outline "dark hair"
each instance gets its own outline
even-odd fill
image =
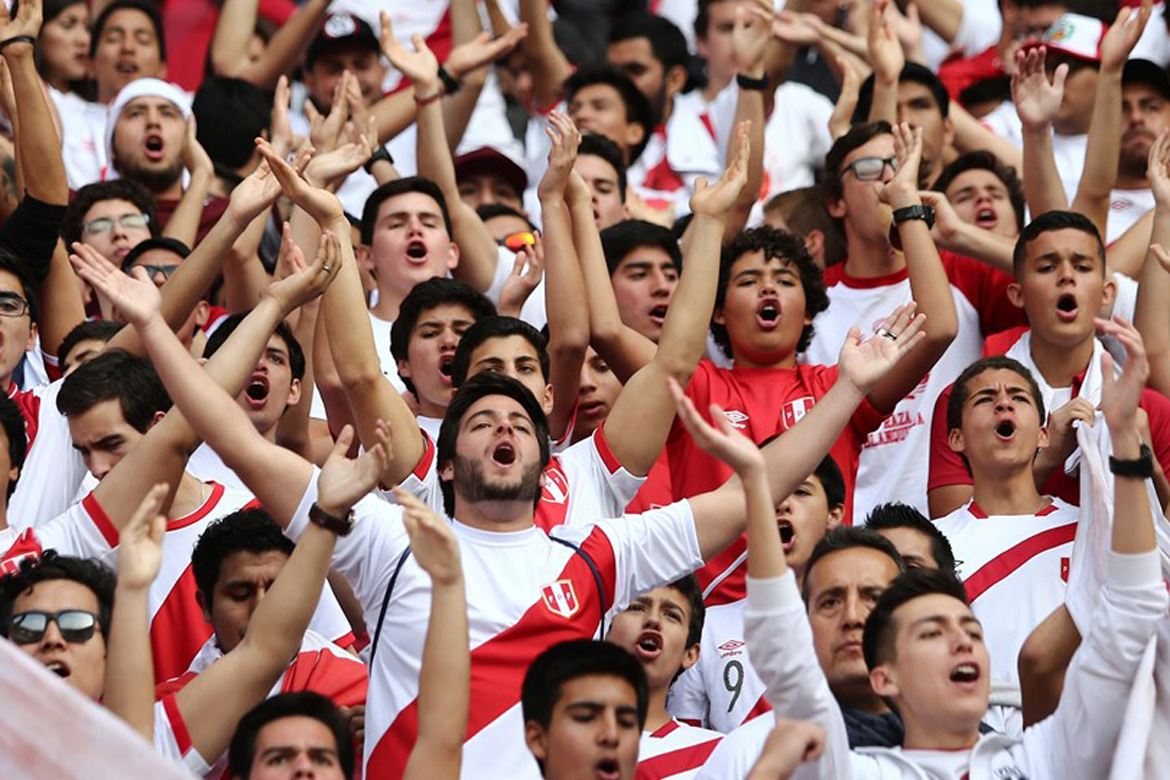
[[[121,268],[125,273],[129,274],[138,260],[148,252],[156,250],[166,251],[176,255],[180,260],[184,260],[191,254],[191,249],[182,240],[164,236],[148,238],[139,243],[129,251],[123,260]]]
[[[931,93],[937,108],[944,119],[948,116],[950,98],[945,86],[936,74],[925,66],[916,62],[906,62],[899,76],[899,84],[906,82],[918,83],[926,87]],[[869,116],[872,104],[874,85],[874,76],[872,72],[861,85],[856,106],[852,118],[854,125],[866,122]]]
[[[664,17],[644,11],[632,11],[619,18],[611,27],[608,42],[610,44],[632,39],[645,38],[649,42],[653,57],[662,64],[664,78],[670,69],[677,66],[689,69],[690,55],[685,37],[676,25]]]
[[[896,577],[878,598],[865,623],[863,637],[863,655],[869,670],[894,659],[896,626],[894,616],[895,609],[918,597],[936,594],[951,596],[965,605],[969,603],[965,589],[961,581],[951,572],[928,569],[917,569],[903,572]]]
[[[148,430],[156,414],[170,409],[171,401],[161,380],[150,362],[119,349],[105,351],[78,368],[63,381],[57,400],[58,411],[66,417],[79,416],[104,401],[117,400],[127,424],[143,434]]]
[[[1017,231],[1023,231],[1026,206],[1023,188],[1014,168],[1005,165],[991,152],[984,150],[977,150],[962,154],[943,169],[933,188],[935,191],[945,193],[947,189],[960,174],[973,170],[987,170],[998,178],[1007,191],[1008,197],[1015,213],[1017,224]]]
[[[397,317],[391,328],[390,341],[391,355],[398,361],[407,361],[411,335],[423,314],[443,305],[457,305],[465,307],[474,321],[496,316],[495,306],[484,295],[467,284],[457,280],[436,276],[415,285],[401,303]],[[408,377],[402,377],[407,389],[415,393],[415,386]]]
[[[1006,356],[990,356],[973,362],[963,370],[953,384],[947,406],[947,431],[961,428],[963,407],[970,396],[969,387],[972,380],[987,371],[998,370],[1009,370],[1021,377],[1027,384],[1029,393],[1033,396],[1041,426],[1046,423],[1046,414],[1043,397],[1037,381],[1031,371],[1019,361]]]
[[[238,78],[210,77],[204,79],[194,97],[192,110],[197,120],[197,137],[217,168],[217,173],[227,173],[234,177],[235,171],[247,165],[255,152],[254,139],[270,128],[271,105],[263,90],[251,83]]]
[[[945,535],[930,521],[915,508],[901,502],[890,502],[881,504],[874,508],[867,517],[865,527],[874,531],[889,529],[906,528],[923,534],[930,540],[931,554],[939,568],[944,571],[954,572],[956,564],[951,544]]]
[[[736,262],[748,253],[763,251],[765,260],[778,259],[796,266],[805,298],[805,315],[811,322],[803,327],[797,346],[797,352],[805,351],[815,333],[811,321],[828,307],[829,301],[821,270],[809,255],[803,241],[790,233],[763,225],[740,232],[723,250],[720,263],[719,276],[714,309],[718,312],[724,305],[733,267]],[[728,357],[733,357],[731,342],[726,327],[713,321],[710,328],[715,342]]]
[[[482,317],[464,332],[456,351],[452,367],[452,382],[455,387],[461,387],[468,379],[472,354],[479,346],[491,339],[518,336],[528,341],[536,351],[544,379],[547,383],[550,376],[550,360],[547,347],[547,340],[542,333],[526,322],[514,317],[497,315]]]
[[[790,231],[805,239],[814,230],[819,230],[824,238],[824,260],[826,266],[844,262],[848,253],[846,240],[840,223],[829,214],[825,204],[824,188],[818,185],[778,193],[763,206],[765,214],[773,211],[779,213]]]
[[[1101,236],[1095,225],[1089,218],[1078,212],[1057,210],[1052,210],[1037,216],[1023,228],[1017,240],[1013,254],[1013,272],[1018,281],[1026,257],[1027,245],[1044,233],[1058,230],[1071,229],[1083,232],[1095,239],[1097,246],[1103,274],[1107,272],[1105,246]]]
[[[665,586],[678,592],[686,598],[689,611],[689,617],[686,648],[700,643],[705,619],[705,607],[701,585],[694,574],[689,574]]]
[[[417,176],[412,176],[387,182],[376,189],[369,195],[363,207],[360,228],[362,243],[368,246],[372,241],[380,207],[387,199],[408,193],[415,192],[431,197],[437,204],[442,215],[448,235],[453,235],[453,227],[444,195],[438,185],[432,180]]]
[[[284,342],[289,354],[289,365],[291,373],[293,379],[300,380],[304,378],[306,369],[306,358],[302,347],[299,343],[286,321],[282,320],[277,325],[273,334],[277,336]],[[208,336],[203,355],[206,359],[212,357],[230,337],[251,311],[237,313],[224,318],[212,333]]]
[[[347,718],[335,704],[327,697],[311,690],[278,694],[259,703],[241,718],[232,737],[228,751],[228,772],[231,777],[249,778],[255,754],[257,739],[261,730],[270,723],[289,717],[307,717],[318,721],[325,725],[333,736],[343,777],[352,779],[356,763],[354,745]]]
[[[626,74],[610,65],[589,65],[578,70],[566,80],[564,90],[566,103],[571,104],[577,92],[586,87],[599,84],[611,86],[619,95],[624,106],[627,122],[640,125],[644,132],[642,141],[631,148],[627,165],[636,161],[653,135],[655,126],[654,111],[647,97],[639,91],[632,81]]]
[[[683,258],[677,239],[671,229],[640,219],[625,219],[610,226],[599,232],[609,274],[612,276],[626,257],[637,249],[644,247],[657,248],[666,253],[676,269],[681,271]]]
[[[889,122],[882,120],[854,125],[846,133],[835,140],[826,157],[821,181],[826,202],[837,200],[842,196],[843,188],[841,183],[845,160],[851,153],[880,135],[892,135],[892,128]]]
[[[107,343],[123,328],[125,324],[104,320],[85,320],[75,325],[62,340],[57,350],[58,363],[62,370],[69,355],[81,342],[89,340],[98,340]]]
[[[223,561],[234,553],[245,552],[257,555],[272,551],[291,556],[295,545],[283,535],[282,530],[265,510],[258,508],[243,508],[210,523],[200,536],[191,554],[191,567],[197,587],[202,595],[206,606],[210,608]]]
[[[98,621],[103,638],[108,638],[111,614],[115,595],[116,577],[113,571],[98,560],[59,555],[56,550],[50,549],[43,552],[39,557],[31,556],[21,559],[17,570],[0,577],[0,636],[7,637],[16,599],[21,595],[30,591],[39,583],[56,580],[67,580],[81,584],[93,592],[98,602]]]
[[[728,0],[697,0],[696,14],[694,20],[693,28],[696,38],[701,39],[706,37],[710,21],[710,6]]]
[[[847,491],[843,475],[838,465],[831,455],[825,455],[814,471],[814,475],[819,480],[826,495],[827,506],[831,510],[836,507],[844,505]]]
[[[838,526],[829,530],[814,547],[804,567],[804,578],[802,588],[802,597],[807,604],[810,597],[809,585],[813,569],[821,559],[833,553],[854,548],[869,548],[886,555],[894,562],[900,572],[906,571],[906,565],[900,554],[890,541],[874,531],[859,526]]]
[[[0,271],[6,272],[15,277],[20,286],[22,296],[28,304],[28,314],[31,323],[37,323],[39,319],[39,287],[27,260],[18,257],[8,245],[0,245]]]
[[[540,453],[540,463],[542,468],[548,465],[550,457],[549,431],[547,419],[542,407],[530,390],[517,380],[506,375],[492,372],[486,372],[477,375],[460,384],[449,405],[441,425],[437,446],[437,461],[440,467],[454,461],[458,436],[463,417],[471,406],[484,397],[495,395],[505,396],[519,403],[532,421]],[[448,516],[455,517],[455,496],[453,483],[444,480],[441,484],[445,510]],[[534,504],[539,504],[541,492],[538,488],[534,497]]]
[[[621,202],[626,203],[627,177],[627,168],[620,147],[612,140],[602,135],[595,133],[583,133],[578,149],[578,157],[589,155],[597,157],[609,164],[615,171],[617,178],[617,184]]]
[[[0,398],[0,426],[7,440],[10,468],[22,469],[26,456],[27,447],[26,428],[26,420],[19,406],[9,396],[5,395]],[[7,495],[11,496],[15,489],[19,475],[17,479],[10,481],[7,488]]]
[[[61,233],[67,249],[72,251],[72,243],[82,241],[84,215],[97,203],[109,200],[122,200],[128,202],[148,217],[148,227],[153,238],[160,233],[155,208],[155,199],[149,190],[139,182],[127,179],[115,179],[87,184],[76,191],[65,211],[62,223]]]
[[[105,6],[94,22],[92,28],[90,48],[89,54],[91,58],[95,56],[105,26],[114,13],[124,10],[134,10],[145,14],[149,19],[154,29],[159,55],[160,62],[167,62],[165,31],[161,15],[156,5],[148,0],[114,0]]]
[[[495,218],[505,216],[517,218],[523,220],[527,225],[529,230],[534,231],[538,229],[524,214],[512,207],[502,203],[490,203],[481,205],[476,208],[476,213],[480,220],[486,223],[488,221]]]
[[[611,643],[593,640],[579,639],[557,643],[549,647],[534,659],[525,673],[521,691],[522,712],[525,723],[534,722],[544,728],[548,728],[565,684],[581,677],[594,676],[606,676],[619,678],[629,683],[636,693],[639,729],[645,725],[649,697],[647,680],[641,665],[629,652]]]

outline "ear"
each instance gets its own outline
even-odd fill
[[[828,521],[826,525],[826,530],[831,530],[841,525],[843,521],[845,508],[844,505],[839,505],[829,510]]]
[[[294,379],[290,382],[290,388],[287,400],[287,407],[293,407],[300,401],[302,393],[302,384],[300,379]]]
[[[448,270],[453,270],[458,264],[460,257],[460,249],[453,236],[449,243],[449,258],[447,264]]]
[[[19,478],[20,472],[20,468],[15,466],[9,469],[7,486],[11,486],[16,484]]]
[[[1102,297],[1102,310],[1110,310],[1116,298],[1117,286],[1113,272],[1106,270],[1106,274]]]
[[[452,461],[448,461],[441,465],[438,472],[440,482],[453,482],[454,476],[453,459]]]
[[[826,199],[825,206],[830,216],[836,219],[843,219],[847,216],[847,211],[843,197],[830,200]]]
[[[960,453],[965,451],[965,443],[962,432],[960,428],[955,428],[948,431],[948,445],[955,453]]]
[[[408,361],[406,360],[397,360],[396,363],[400,377],[412,378]]]
[[[681,670],[686,671],[695,665],[699,659],[700,653],[700,644],[696,643],[686,648],[681,659]]]
[[[210,305],[206,300],[202,300],[195,306],[194,320],[196,327],[201,331],[208,322],[210,317]]]
[[[37,346],[37,339],[38,329],[36,323],[30,323],[29,336],[25,352],[31,352],[35,350]]]
[[[943,159],[938,162],[945,162],[947,150],[953,147],[955,134],[953,119],[949,116],[943,120],[944,134],[944,143],[942,151]]]
[[[723,308],[719,306],[714,312],[712,316],[712,322],[716,324],[726,325],[726,321],[723,312]]]
[[[804,237],[804,241],[806,249],[815,262],[823,269],[825,262],[824,256],[825,236],[823,231],[814,228]]]
[[[638,146],[644,139],[646,134],[644,128],[640,123],[632,122],[627,125],[624,139],[625,145],[631,150]],[[628,159],[627,165],[631,163]]]
[[[688,74],[686,68],[681,65],[676,65],[668,69],[665,80],[665,90],[668,95],[680,93],[686,85]]]
[[[167,412],[163,411],[157,411],[153,416],[147,428],[148,432],[155,425],[165,418]]]
[[[894,698],[900,695],[900,690],[895,678],[887,666],[883,664],[870,671],[869,675],[872,688],[877,695],[884,698]]]
[[[547,735],[545,731],[539,724],[534,721],[528,721],[525,725],[525,741],[530,751],[537,760],[542,762],[547,760]]]
[[[355,248],[355,258],[360,268],[373,274],[375,271],[372,252],[369,246],[362,244],[358,244]]]
[[[157,77],[159,79],[165,81],[167,80],[168,72],[167,63],[164,61],[160,63],[159,70]]]
[[[1009,302],[1018,309],[1024,309],[1024,298],[1021,286],[1018,282],[1014,281],[1008,284],[1006,292]]]
[[[554,407],[554,392],[552,384],[548,384],[546,385],[544,402],[542,404],[542,408],[546,416],[550,414]]]
[[[210,609],[211,605],[207,603],[203,593],[201,590],[196,589],[196,601],[202,613],[203,619],[209,626],[212,622],[212,617]]]
[[[1037,445],[1038,449],[1044,449],[1048,447],[1050,442],[1047,426],[1041,426],[1039,430]]]

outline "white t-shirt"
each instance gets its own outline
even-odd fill
[[[1083,169],[1088,138],[1088,134],[1074,135],[1052,134],[1053,148],[1057,170],[1065,189],[1067,199],[1070,204],[1075,197]],[[1013,103],[1007,99],[981,120],[993,133],[1009,141],[1018,148],[1023,149],[1023,136],[1022,125]]]
[[[704,622],[698,662],[679,677],[672,686],[667,706],[673,716],[689,722],[697,722],[720,733],[729,733],[744,723],[772,709],[763,696],[765,687],[752,667],[744,638],[743,617],[744,602],[740,600],[708,607]]]
[[[806,85],[794,82],[784,82],[775,92],[775,107],[765,126],[764,137],[764,190],[767,194],[760,202],[764,202],[779,193],[816,184],[815,171],[823,167],[825,158],[832,144],[828,124],[834,108],[831,101]]]
[[[248,488],[235,472],[227,466],[219,455],[207,444],[203,442],[192,454],[188,460],[186,469],[189,474],[204,482],[215,482],[242,492],[250,492]]]
[[[63,93],[50,86],[47,91],[60,116],[62,128],[62,154],[70,190],[76,190],[87,184],[102,180],[108,163],[105,139],[108,115],[108,109],[106,105],[85,100],[74,93]]]
[[[936,521],[936,527],[950,540],[958,566],[958,573],[964,581],[973,612],[983,625],[986,644],[991,657],[992,703],[1020,706],[1018,664],[1019,651],[1030,633],[1064,601],[1070,561],[1079,513],[1079,509],[1056,498],[1036,515],[989,516],[973,501]]]
[[[29,449],[14,492],[8,504],[9,524],[20,531],[51,520],[67,510],[76,502],[79,489],[89,473],[80,454],[73,447],[67,419],[57,409],[57,399],[64,380],[58,380],[50,384],[19,394],[16,400],[26,414]]]
[[[767,740],[775,725],[775,717],[770,711],[747,722],[725,735],[697,776],[698,780],[744,780],[758,759]]]
[[[1119,238],[1155,206],[1155,200],[1151,188],[1132,190],[1113,189],[1111,193],[1110,206],[1107,225],[1106,244],[1111,244]]]
[[[175,763],[183,766],[194,776],[203,777],[213,770],[193,747],[187,727],[176,704],[174,695],[169,695],[154,703],[153,732],[153,745],[156,752]]]
[[[463,778],[479,777],[490,766],[492,776],[526,780],[541,777],[535,761],[525,744],[519,697],[522,679],[531,661],[546,648],[559,641],[600,637],[603,615],[606,622],[631,599],[697,568],[702,562],[689,502],[680,502],[660,510],[555,530],[551,536],[535,526],[516,532],[488,532],[453,522],[466,581],[472,669],[471,708],[464,750]],[[349,536],[338,539],[331,568],[346,577],[362,605],[371,637],[378,633],[376,624],[392,573],[398,571],[371,667],[365,726],[365,777],[400,777],[417,734],[417,688],[430,608],[431,581],[411,555],[397,568],[408,542],[399,507],[369,496],[354,507],[358,521]],[[295,541],[308,525],[307,511],[316,498],[317,481],[314,476],[286,532]],[[572,542],[590,557],[603,586],[602,591],[586,558],[556,539]]]
[[[1170,33],[1165,22],[1165,3],[1156,1],[1153,5],[1152,14],[1141,37],[1130,54],[1130,59],[1148,59],[1163,68],[1170,64]]]
[[[924,24],[923,29],[923,48],[929,67],[934,71],[955,49],[969,57],[978,54],[998,42],[1002,28],[1002,18],[994,3],[987,0],[961,0],[963,11],[960,22],[953,41],[949,44],[940,36]]]
[[[717,732],[684,724],[673,719],[653,732],[644,731],[640,740],[636,776],[637,780],[688,780],[694,777],[723,737]]]

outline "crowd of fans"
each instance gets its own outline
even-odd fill
[[[111,741],[97,758],[78,746],[76,777],[136,774],[124,745],[144,740],[180,775],[214,778],[446,779],[1139,778],[1170,777],[1170,524],[1170,7],[1141,0],[398,0],[21,0],[0,15],[0,643],[40,662],[20,687],[76,700],[52,722],[61,735],[109,720]],[[41,738],[30,722],[0,740],[4,776],[60,777],[32,759]]]

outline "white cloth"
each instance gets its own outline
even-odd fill
[[[774,109],[765,126],[764,141],[764,202],[779,193],[816,184],[815,172],[824,166],[824,159],[833,143],[828,124],[834,108],[833,103],[824,96],[804,84],[785,81],[776,91]]]
[[[61,121],[62,143],[62,155],[65,166],[69,188],[75,191],[90,183],[100,181],[108,164],[105,139],[108,114],[107,105],[85,100],[75,93],[62,93],[48,86],[48,93],[56,108]]]
[[[73,447],[67,419],[57,409],[57,398],[64,380],[57,380],[49,385],[30,391],[40,401],[37,410],[37,432],[31,443],[14,493],[10,499],[7,513],[10,525],[20,531],[51,520],[69,509],[75,502],[80,487],[89,473],[81,456]]]
[[[1132,190],[1113,189],[1110,198],[1110,209],[1108,215],[1106,239],[1106,244],[1110,245],[1119,238],[1143,217],[1148,212],[1154,208],[1155,201],[1151,188]]]

